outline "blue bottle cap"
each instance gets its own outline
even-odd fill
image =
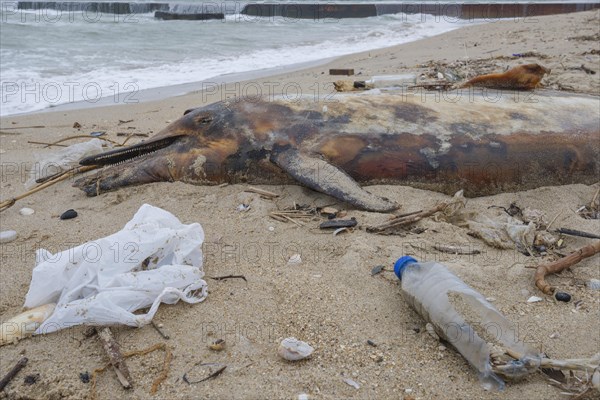
[[[395,264],[394,267],[394,271],[398,278],[402,280],[402,273],[405,267],[410,264],[413,263],[417,263],[418,261],[412,257],[410,256],[404,256],[400,258],[399,258]]]

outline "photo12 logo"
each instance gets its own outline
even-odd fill
[[[97,103],[101,98],[108,97],[112,97],[112,102],[117,103],[130,104],[139,102],[137,96],[139,89],[137,83],[129,82],[121,85],[118,81],[103,87],[104,86],[96,82],[88,82],[84,83],[72,81],[58,82],[48,82],[2,81],[0,84],[0,96],[2,104],[11,104],[16,102],[26,104],[37,104],[42,103],[52,105],[82,101],[89,103]]]

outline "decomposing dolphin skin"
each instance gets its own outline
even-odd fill
[[[396,203],[369,193],[357,184],[404,184],[451,194],[462,188],[468,196],[488,195],[504,191],[528,189],[546,185],[596,182],[600,177],[600,98],[555,92],[539,91],[531,93],[471,90],[463,89],[444,93],[381,93],[339,94],[326,101],[305,97],[293,102],[280,99],[221,102],[186,111],[185,115],[145,142],[82,159],[81,165],[111,165],[92,176],[79,179],[75,184],[91,196],[125,186],[161,181],[181,181],[196,184],[212,184],[244,182],[255,184],[281,184],[297,182],[365,210],[388,212],[398,207]]]

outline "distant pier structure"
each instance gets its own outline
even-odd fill
[[[517,2],[493,3],[471,3],[431,1],[422,2],[374,3],[357,3],[353,4],[343,3],[257,3],[247,2],[242,8],[237,3],[217,0],[213,2],[192,3],[178,2],[173,3],[135,2],[120,1],[116,2],[50,1],[18,1],[16,8],[20,10],[32,10],[49,9],[65,11],[80,11],[116,14],[130,14],[160,12],[163,17],[166,13],[179,15],[192,14],[198,15],[207,14],[239,14],[255,17],[282,17],[292,19],[324,19],[361,18],[398,13],[443,16],[459,19],[481,19],[520,18],[585,11],[600,8],[600,2],[574,2],[521,3]]]

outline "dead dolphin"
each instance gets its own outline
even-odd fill
[[[222,102],[187,111],[185,115],[145,142],[82,159],[81,165],[112,165],[93,175],[74,182],[90,196],[125,186],[161,181],[181,181],[196,184],[212,184],[244,182],[255,184],[281,184],[297,182],[363,209],[385,212],[398,208],[396,203],[369,193],[357,184],[405,184],[451,194],[462,187],[467,195],[476,196],[556,184],[591,183],[598,180],[600,168],[600,98],[553,92],[520,93],[464,89],[446,93],[382,93],[340,94],[327,101],[317,101],[311,97],[292,102],[283,99]]]

